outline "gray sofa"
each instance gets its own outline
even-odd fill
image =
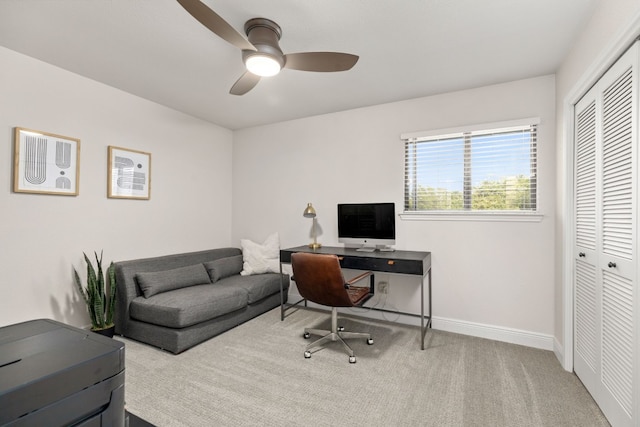
[[[242,269],[242,251],[237,248],[219,248],[209,250],[150,258],[115,262],[115,272],[118,292],[115,315],[115,332],[125,337],[144,342],[177,354],[195,345],[234,327],[280,305],[282,301],[286,302],[289,280],[288,274],[268,273],[244,276],[239,274]],[[281,277],[284,291],[281,293]]]

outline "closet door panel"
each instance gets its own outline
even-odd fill
[[[576,106],[575,151],[575,161],[574,165],[575,175],[574,191],[575,197],[575,225],[574,270],[575,274],[574,291],[574,369],[588,389],[598,388],[600,367],[600,324],[599,320],[600,295],[598,275],[600,271],[597,265],[598,227],[599,223],[597,201],[599,197],[599,190],[596,179],[598,162],[596,148],[596,136],[601,133],[596,120],[596,100],[593,92],[589,92]]]
[[[615,425],[630,425],[634,417],[633,404],[633,390],[635,341],[634,308],[634,284],[636,280],[636,202],[637,196],[635,143],[637,139],[637,49],[631,48],[601,81],[602,92],[602,247],[601,251],[602,301],[601,380],[605,391],[602,401],[603,410]]]
[[[599,366],[599,339],[598,341],[599,332],[596,309],[597,309],[596,274],[596,269],[593,265],[581,260],[575,260],[575,267],[576,280],[575,293],[575,344],[574,348],[575,354],[575,370],[583,379],[586,375],[595,377],[593,379],[587,378],[582,380],[585,382],[597,382],[596,375],[596,370]]]
[[[603,91],[602,138],[602,222],[603,226],[602,235],[602,251],[614,262],[618,259],[633,260],[634,209],[633,160],[632,154],[633,146],[633,110],[632,106],[633,89],[632,69],[630,65],[612,84]]]
[[[633,322],[633,281],[613,273],[606,271],[603,274],[602,317],[602,382],[624,411],[630,418],[632,414],[633,396],[633,337],[634,333]]]
[[[596,170],[596,113],[595,100],[592,95],[581,101],[576,107],[577,111],[576,130],[576,139],[575,168],[576,172],[575,183],[575,222],[576,226],[575,235],[575,242],[577,251],[595,251],[596,247]]]

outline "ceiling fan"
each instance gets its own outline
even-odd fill
[[[234,95],[243,95],[255,87],[262,77],[275,75],[283,68],[304,71],[327,72],[345,71],[351,69],[359,59],[358,55],[336,52],[307,52],[284,54],[278,45],[282,32],[277,23],[265,18],[254,18],[247,21],[244,26],[247,39],[221,17],[199,0],[177,0],[187,12],[215,34],[236,47],[242,50],[242,57],[247,70],[235,83],[230,89],[230,93]]]

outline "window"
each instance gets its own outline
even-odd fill
[[[464,129],[424,132],[401,135],[405,145],[404,212],[511,212],[522,212],[535,213],[537,209],[537,129],[538,119],[529,120],[471,127]]]

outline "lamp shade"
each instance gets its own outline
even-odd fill
[[[307,206],[303,213],[303,216],[307,218],[315,218],[316,216],[316,212],[314,208],[310,202]]]

